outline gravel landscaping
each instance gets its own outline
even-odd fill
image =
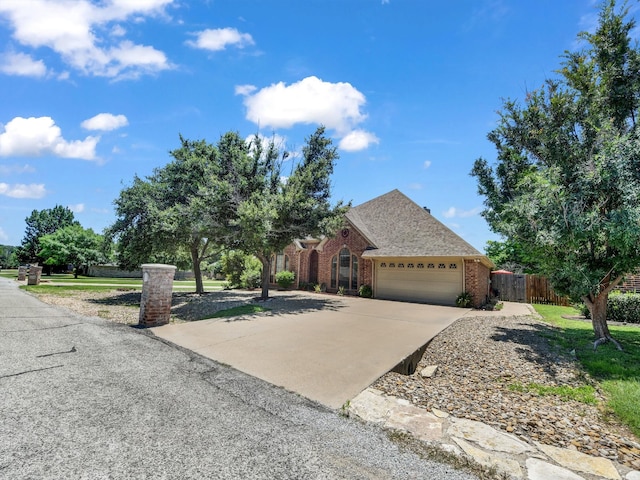
[[[528,389],[527,385],[580,387],[592,383],[569,352],[558,351],[552,347],[548,338],[555,328],[530,316],[506,317],[496,312],[492,315],[473,316],[472,312],[435,337],[427,348],[415,373],[411,376],[389,373],[380,378],[372,387],[427,409],[439,409],[457,417],[480,421],[512,433],[525,440],[578,450],[591,455],[605,457],[640,470],[640,441],[625,427],[616,423],[603,408],[602,396],[596,390],[597,405],[591,405],[553,395],[541,395]],[[100,317],[124,324],[138,323],[140,292],[79,292],[71,296],[37,294],[46,303],[67,308],[80,314]],[[221,291],[200,296],[186,293],[173,293],[172,322],[191,321],[209,317],[218,311],[245,304],[254,300],[258,293],[242,291]],[[271,310],[268,314],[330,308],[336,297],[324,295],[273,292],[273,297],[263,305]],[[436,373],[431,378],[423,378],[420,373],[424,367],[437,365]]]

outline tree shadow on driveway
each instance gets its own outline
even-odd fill
[[[259,299],[259,291],[235,290],[224,290],[201,294],[178,292],[172,293],[172,302],[171,313],[172,317],[179,321],[188,322],[212,318],[217,312],[247,305],[259,305],[267,311],[256,315],[268,315],[301,314],[320,310],[336,311],[343,307],[344,303],[338,297],[322,294],[307,294],[295,292],[275,292],[265,301]],[[141,300],[141,291],[128,291],[126,292],[113,292],[109,295],[88,299],[91,303],[108,306],[116,306],[139,307]],[[226,321],[248,320],[250,317],[246,315],[227,317]]]
[[[194,321],[211,318],[218,312],[236,307],[248,305],[258,305],[267,311],[257,315],[269,315],[300,314],[323,310],[336,311],[343,307],[343,302],[330,296],[322,295],[315,296],[295,293],[282,293],[278,292],[265,301],[260,299],[257,292],[247,291],[230,290],[218,292],[209,292],[202,295],[179,293],[174,293],[172,303],[172,315],[176,318],[183,321]],[[246,315],[225,318],[225,321],[236,321],[249,319]]]

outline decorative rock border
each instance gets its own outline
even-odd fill
[[[611,480],[640,480],[640,473],[603,457],[593,457],[577,451],[536,443],[532,445],[511,434],[498,430],[481,422],[453,417],[447,413],[435,409],[431,412],[412,405],[407,400],[385,395],[381,392],[369,387],[350,402],[347,411],[350,416],[356,416],[367,422],[378,424],[385,428],[400,430],[408,433],[420,440],[431,443],[438,443],[444,450],[460,455],[466,455],[481,465],[493,468],[514,478],[533,480],[554,479],[565,480],[578,480],[588,478],[603,478]],[[589,475],[584,478],[580,473]]]

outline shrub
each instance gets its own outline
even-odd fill
[[[372,286],[364,284],[366,285],[361,285],[358,291],[359,295],[360,296],[364,298],[372,298],[373,294]]]
[[[613,321],[631,323],[640,323],[640,294],[634,293],[620,293],[616,292],[609,295],[607,306],[607,319]]]
[[[220,270],[225,276],[227,281],[231,287],[237,287],[242,286],[242,274],[244,273],[246,260],[246,255],[239,251],[230,250],[223,254],[220,260],[221,267]]]
[[[607,320],[625,323],[640,323],[640,294],[636,293],[622,293],[618,291],[614,291],[609,294],[607,305]],[[578,309],[587,319],[591,318],[589,311],[585,304],[579,304]]]
[[[245,259],[244,270],[240,277],[242,287],[247,289],[260,288],[262,281],[262,264],[259,259],[253,256],[247,256]]]
[[[319,284],[315,284],[313,288],[315,293],[321,293],[322,291],[321,285]]]
[[[338,289],[337,294],[341,296],[344,296],[345,294],[345,288],[344,286],[340,286]]]
[[[283,289],[287,289],[294,283],[295,277],[294,272],[286,271],[281,271],[276,274],[275,278],[277,283],[279,287]]]
[[[470,292],[465,291],[459,294],[455,302],[458,307],[464,308],[468,308],[472,306],[473,300],[472,296]]]

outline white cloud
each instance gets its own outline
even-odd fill
[[[253,85],[239,85],[235,87],[235,94],[245,96],[250,94],[256,90],[257,90],[257,87]]]
[[[322,124],[331,129],[335,130],[339,136],[347,135],[355,126],[366,119],[366,114],[362,113],[361,109],[366,103],[365,96],[349,83],[341,82],[335,83],[325,82],[315,76],[311,76],[287,86],[282,82],[265,87],[252,94],[247,93],[246,86],[236,87],[236,93],[240,89],[245,98],[243,102],[247,109],[246,118],[262,127],[289,128],[297,124]]]
[[[32,173],[36,172],[35,168],[27,164],[22,165],[0,165],[0,174],[5,175],[15,174]]]
[[[250,34],[240,32],[234,28],[222,28],[220,29],[207,29],[193,34],[197,37],[195,41],[188,40],[186,44],[192,47],[213,51],[218,51],[223,50],[228,46],[234,46],[238,48],[242,48],[256,44]]]
[[[361,130],[354,130],[343,137],[339,143],[339,149],[347,151],[359,151],[368,148],[372,144],[379,144],[379,139],[374,134]]]
[[[85,205],[82,203],[78,203],[80,204],[70,205],[68,207],[72,212],[77,213],[82,213],[85,209]]]
[[[81,125],[84,129],[90,130],[109,131],[117,129],[128,125],[128,118],[124,115],[114,115],[110,113],[100,113],[93,117],[82,122]]]
[[[432,162],[428,160],[426,160],[423,164],[424,169],[428,169],[431,166]]]
[[[39,199],[45,196],[47,192],[46,192],[44,184],[15,184],[11,185],[4,183],[0,183],[0,195],[4,195],[9,197],[16,198]]]
[[[47,73],[47,68],[42,60],[35,60],[29,55],[22,53],[7,53],[2,58],[2,62],[0,65],[0,71],[8,75],[24,76],[31,77],[44,77]]]
[[[0,226],[0,241],[7,242],[9,238],[8,236]]]
[[[66,141],[61,134],[61,130],[50,117],[29,118],[15,117],[4,126],[4,130],[0,135],[0,156],[30,156],[35,157],[47,154],[52,154],[59,157],[68,158],[75,158],[87,160],[96,160],[96,146],[100,137],[87,136],[84,140]]]
[[[0,16],[6,17],[13,28],[12,36],[15,41],[25,47],[36,49],[45,47],[57,52],[65,63],[84,74],[89,75],[112,77],[136,77],[144,73],[152,73],[172,67],[163,53],[151,47],[137,45],[125,40],[117,44],[112,43],[127,32],[118,23],[112,27],[111,23],[137,19],[163,13],[164,8],[174,0],[115,0],[97,3],[87,0],[26,0],[18,1],[0,2]]]
[[[409,189],[416,190],[421,190],[423,187],[423,185],[419,183],[410,183],[408,186]]]
[[[479,214],[483,209],[482,207],[476,207],[470,210],[464,211],[458,209],[454,207],[450,207],[449,209],[442,213],[445,218],[465,218],[474,216]]]

